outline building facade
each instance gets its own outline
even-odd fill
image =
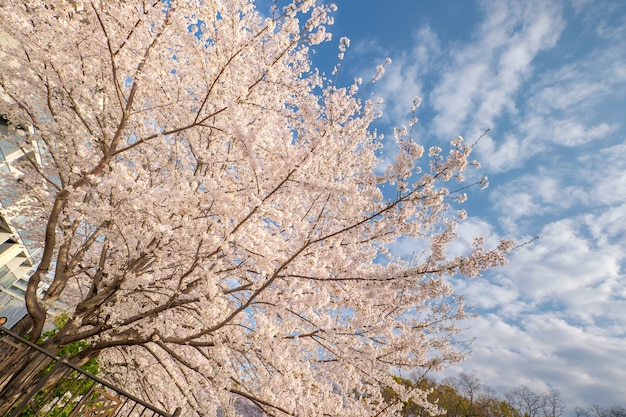
[[[6,201],[0,201],[0,316],[6,316],[8,320],[5,326],[10,327],[26,313],[24,302],[24,297],[29,278],[35,266],[36,249],[28,247],[28,241],[23,238],[18,230],[11,223],[11,219],[20,223],[26,223],[26,221],[21,222],[17,219],[12,219],[7,214],[5,209]],[[5,181],[8,175],[19,175],[19,171],[15,167],[15,163],[25,156],[20,150],[3,138],[10,135],[6,121],[0,117],[0,186],[5,187],[9,186]],[[39,288],[39,294],[43,295],[45,288]]]
[[[0,194],[0,315],[8,318],[5,327],[10,327],[26,314],[24,298],[29,279],[36,266],[40,249],[36,247],[28,239],[24,232],[35,227],[42,227],[24,216],[12,216],[7,209],[19,199],[19,195],[11,195],[7,199],[7,191],[11,191],[10,177],[19,178],[22,174],[19,169],[21,163],[26,163],[26,156],[32,162],[42,164],[42,152],[37,142],[24,143],[25,147],[15,145],[25,140],[24,129],[12,129],[5,118],[0,113],[0,186],[4,192]],[[0,45],[16,46],[17,42],[0,28]],[[67,311],[67,307],[60,300],[51,310],[52,314]],[[43,297],[48,285],[44,278],[38,289],[38,295]],[[10,55],[6,56],[0,48],[0,59],[11,59]],[[0,87],[0,100],[6,99],[6,95]],[[25,154],[24,148],[30,149]],[[20,67],[15,63],[16,70]]]

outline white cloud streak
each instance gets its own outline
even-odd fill
[[[516,109],[513,97],[529,74],[532,69],[532,60],[539,53],[554,46],[564,27],[559,7],[553,2],[531,1],[526,2],[504,1],[484,1],[480,3],[486,14],[485,20],[477,31],[475,40],[456,48],[450,55],[450,63],[437,86],[432,91],[431,99],[437,114],[433,122],[433,129],[437,134],[448,136],[456,134],[468,125],[473,126],[478,131],[491,127],[495,119],[505,110],[515,113]]]

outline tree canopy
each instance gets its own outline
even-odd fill
[[[19,133],[3,138],[21,149],[25,156],[1,192],[7,214],[31,218],[30,238],[44,249],[26,294],[32,340],[37,339],[55,301],[61,299],[70,306],[70,319],[45,345],[53,350],[80,340],[89,345],[73,358],[78,363],[100,354],[103,372],[149,399],[165,405],[184,406],[186,415],[213,415],[219,410],[231,412],[240,398],[273,415],[391,415],[409,399],[427,410],[437,411],[421,387],[401,385],[392,375],[399,369],[435,371],[464,357],[455,344],[456,322],[466,315],[461,301],[442,277],[452,274],[477,275],[484,269],[504,263],[510,241],[487,249],[479,236],[463,256],[448,257],[445,249],[456,240],[456,225],[466,217],[457,207],[465,198],[462,172],[468,168],[471,149],[460,137],[452,141],[449,153],[435,147],[426,151],[411,138],[411,128],[396,129],[397,156],[386,168],[377,155],[383,140],[370,125],[381,114],[376,101],[363,95],[361,81],[339,87],[310,65],[310,47],[330,39],[333,6],[310,0],[296,0],[266,13],[250,1],[151,0],[135,1],[4,0],[0,6],[0,25],[16,42],[0,45],[0,112]],[[388,248],[401,237],[414,238],[420,248],[411,261],[397,258]],[[392,387],[398,400],[384,402],[382,387]],[[37,299],[36,288],[43,281],[50,285],[43,299]],[[391,198],[380,189],[395,190]]]

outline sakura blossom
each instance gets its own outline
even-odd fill
[[[32,239],[43,248],[39,266],[31,278],[26,296],[32,340],[38,339],[54,302],[60,299],[72,306],[68,322],[44,345],[53,350],[82,339],[90,345],[71,359],[78,364],[98,355],[107,378],[164,407],[183,407],[183,415],[234,415],[238,403],[245,400],[271,416],[393,415],[408,398],[435,414],[438,410],[420,389],[400,386],[393,377],[398,371],[436,372],[465,358],[455,341],[456,322],[467,316],[463,304],[443,278],[450,275],[478,276],[486,269],[505,264],[509,240],[488,249],[480,238],[466,254],[450,258],[445,250],[456,239],[456,224],[466,216],[459,206],[465,199],[457,180],[467,168],[472,147],[459,137],[445,150],[431,147],[428,157],[403,126],[395,139],[401,149],[387,171],[379,173],[381,138],[371,126],[379,116],[382,102],[358,96],[359,78],[348,86],[337,85],[312,66],[309,54],[313,45],[331,40],[332,6],[313,1],[294,1],[266,16],[247,0],[202,1],[182,0],[140,2],[86,0],[79,6],[68,0],[5,0],[0,7],[0,27],[19,42],[0,46],[2,53],[12,58],[0,60],[0,112],[14,128],[33,126],[28,132],[5,137],[29,155],[37,146],[45,162],[28,157],[19,180],[6,174],[2,199],[21,198],[11,214],[33,219]],[[420,240],[426,250],[409,261],[393,256],[387,248],[403,236]],[[388,386],[398,393],[397,399],[384,402],[381,390]],[[40,282],[49,281],[49,289],[41,300],[35,290]],[[395,187],[395,198],[384,197],[382,187]],[[377,67],[374,81],[383,76],[384,65]],[[344,53],[350,42],[344,37],[339,50]]]

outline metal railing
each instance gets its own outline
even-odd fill
[[[39,346],[24,339],[0,325],[0,409],[4,409],[3,417],[79,417],[83,416],[114,417],[178,417],[181,413],[179,407],[173,414],[169,414],[85,371],[73,364],[46,351]],[[15,383],[21,384],[19,390],[15,390]]]

